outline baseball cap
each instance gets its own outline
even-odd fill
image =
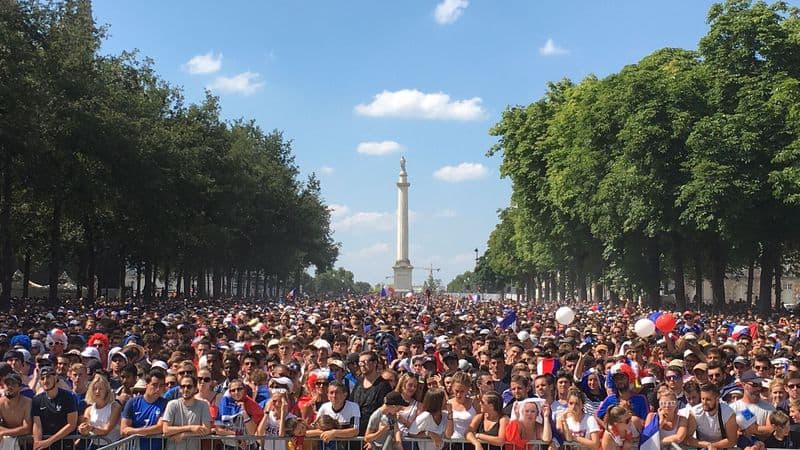
[[[272,338],[274,339],[269,340],[268,345],[267,343],[267,348],[273,347],[274,346],[278,346],[280,342],[278,339]]]
[[[54,368],[51,366],[44,366],[40,368],[39,372],[41,377],[56,373]]]
[[[338,359],[329,359],[328,362],[328,366],[334,366],[339,368],[343,370],[346,370],[345,364],[340,360]]]
[[[23,356],[20,351],[14,350],[10,350],[5,353],[4,357],[4,361],[6,361],[10,359],[17,359],[21,361],[23,361]]]
[[[459,359],[457,355],[453,352],[447,352],[442,355],[442,361],[450,360],[454,359],[457,360]]]
[[[684,361],[680,359],[673,359],[668,363],[667,367],[677,367],[683,369],[684,367]]]
[[[755,372],[751,370],[746,370],[742,375],[739,380],[743,383],[748,383],[759,384],[759,385],[763,382],[763,378],[759,377]]]
[[[694,371],[701,370],[705,372],[707,372],[708,368],[706,363],[700,362],[695,365],[692,370]]]
[[[86,347],[80,354],[80,356],[88,358],[93,358],[98,360],[100,359],[100,355],[98,350],[94,347]]]
[[[385,397],[384,401],[385,405],[390,406],[401,406],[405,407],[409,405],[409,403],[405,401],[400,393],[396,391],[390,391]]]
[[[734,359],[733,363],[736,364],[741,364],[747,366],[749,366],[750,362],[749,359],[743,356],[738,356]]]

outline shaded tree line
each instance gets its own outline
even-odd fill
[[[79,286],[87,286],[86,301],[94,301],[100,283],[124,290],[126,271],[135,268],[145,300],[156,295],[155,279],[164,280],[169,288],[201,295],[239,295],[275,291],[301,277],[308,266],[323,272],[332,267],[338,255],[338,245],[332,240],[329,212],[321,196],[320,184],[314,175],[302,180],[292,154],[291,142],[279,131],[264,132],[252,119],[221,120],[219,100],[209,93],[197,104],[186,103],[181,90],[159,77],[150,60],[130,51],[115,56],[99,54],[106,30],[94,22],[89,0],[71,0],[49,3],[32,0],[0,1],[0,285],[0,307],[8,307],[11,294],[12,275],[18,268],[24,273],[23,288],[27,290],[30,273],[38,268],[47,273],[50,302],[57,302],[58,277],[67,267]]]
[[[800,28],[800,12],[783,2],[772,3],[732,0],[712,6],[707,17],[709,28],[696,50],[663,48],[603,79],[591,75],[578,82],[567,80],[549,83],[545,96],[526,106],[509,107],[490,133],[500,139],[488,154],[502,154],[501,174],[513,183],[510,206],[499,213],[499,223],[490,235],[485,256],[492,270],[543,298],[576,296],[586,301],[590,288],[605,286],[612,300],[641,294],[652,308],[660,306],[660,292],[672,280],[678,309],[686,309],[685,285],[710,280],[715,308],[722,309],[726,301],[724,280],[729,273],[747,273],[750,284],[747,301],[751,303],[756,292],[759,313],[766,314],[780,302],[781,275],[797,258],[800,213]],[[760,269],[760,286],[752,286],[754,269]]]

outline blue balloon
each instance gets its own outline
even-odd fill
[[[662,314],[663,313],[659,311],[651,313],[648,317],[648,319],[655,323],[659,316],[660,317]]]

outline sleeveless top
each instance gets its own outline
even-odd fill
[[[417,415],[419,403],[415,400],[412,400],[407,408],[406,408],[397,414],[401,417],[406,421],[410,421],[413,426],[413,418]],[[403,436],[407,436],[409,428],[399,421],[398,420],[398,425],[401,432]]]
[[[485,429],[485,419],[481,419],[479,423],[475,434],[479,433],[491,436],[498,436],[499,432],[500,422],[499,418],[492,427],[488,429]],[[485,448],[488,450],[502,450],[502,447],[488,444],[483,448]]]
[[[452,410],[453,422],[453,434],[450,439],[464,439],[472,419],[476,413],[474,407],[470,406],[470,410],[458,411]]]
[[[113,402],[110,402],[102,408],[98,409],[93,405],[90,411],[88,422],[91,426],[98,428],[103,428],[110,422]],[[118,423],[107,435],[97,438],[100,440],[106,440],[112,443],[118,441],[120,438],[120,429]]]

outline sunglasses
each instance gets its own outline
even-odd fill
[[[315,383],[315,386],[325,386],[329,384],[328,382],[321,382],[319,381]]]
[[[239,387],[235,388],[229,388],[229,391],[232,392],[239,392],[244,391],[244,388],[242,387]]]
[[[177,374],[181,376],[190,375],[194,374],[193,373],[193,371],[179,371]]]
[[[680,377],[679,375],[670,375],[665,377],[665,379],[668,381],[675,381],[681,378]]]
[[[180,385],[180,389],[187,390],[194,388],[194,385]]]
[[[798,389],[796,388],[800,387],[800,383],[791,383],[793,384],[788,384],[786,385],[787,389]]]
[[[202,382],[209,383],[213,380],[212,379],[211,377],[202,377],[198,378],[198,381]]]

